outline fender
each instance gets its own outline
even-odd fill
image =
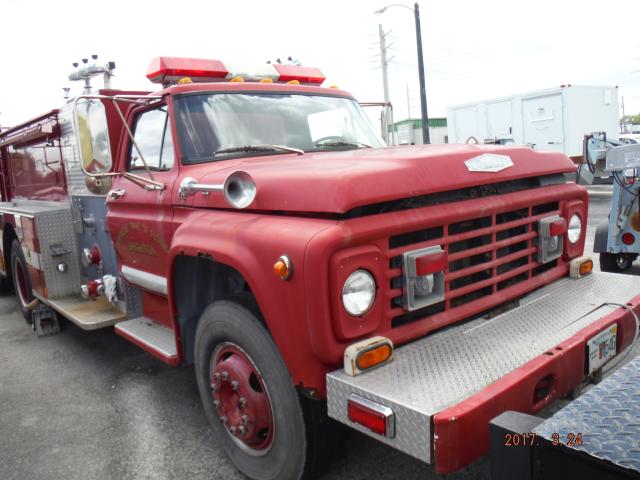
[[[599,223],[596,229],[594,240],[593,252],[598,253],[607,252],[608,235],[609,221]]]
[[[177,316],[173,279],[176,258],[181,255],[206,257],[237,270],[249,285],[269,329],[295,384],[314,389],[324,391],[324,376],[329,369],[314,358],[309,340],[307,323],[308,319],[305,313],[304,255],[311,238],[326,227],[327,220],[257,214],[232,210],[207,210],[187,208],[176,208],[176,228],[169,251],[169,273],[168,291],[170,307]],[[289,280],[283,281],[273,273],[273,265],[282,254],[288,255],[293,265],[293,275]]]

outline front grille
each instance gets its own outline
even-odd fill
[[[555,201],[506,211],[486,212],[485,216],[394,235],[388,239],[389,265],[389,295],[388,314],[394,327],[401,326],[434,314],[455,309],[474,301],[497,293],[519,283],[524,282],[557,266],[557,260],[541,265],[537,260],[537,225],[541,218],[560,214],[559,202]],[[403,253],[439,244],[447,252],[449,264],[445,276],[445,300],[435,305],[408,313],[402,308],[404,279],[401,266]]]

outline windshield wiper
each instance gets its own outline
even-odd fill
[[[218,150],[214,152],[214,156],[219,154],[238,153],[243,153],[267,151],[281,151],[286,152],[295,153],[299,155],[303,155],[304,151],[296,148],[278,145],[264,144],[260,144],[258,145],[250,145],[239,147],[234,147],[222,149]]]
[[[373,146],[358,142],[339,141],[334,142],[324,142],[316,143],[314,147],[360,147],[371,148]]]

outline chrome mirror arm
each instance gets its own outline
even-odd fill
[[[208,193],[213,192],[219,192],[224,191],[224,185],[214,184],[201,184],[197,182],[194,178],[190,177],[186,177],[180,182],[179,191],[179,195],[181,198],[185,198],[198,192],[204,192]]]

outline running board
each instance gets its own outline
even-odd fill
[[[117,334],[128,340],[170,365],[177,365],[178,359],[176,342],[174,331],[153,321],[146,317],[143,316],[118,323],[114,328]]]
[[[48,306],[84,330],[94,330],[106,327],[111,326],[126,319],[126,314],[117,307],[112,305],[103,297],[99,297],[94,300],[87,300],[75,295],[61,298],[51,299],[43,297],[37,292],[33,291],[34,296],[44,304]]]

